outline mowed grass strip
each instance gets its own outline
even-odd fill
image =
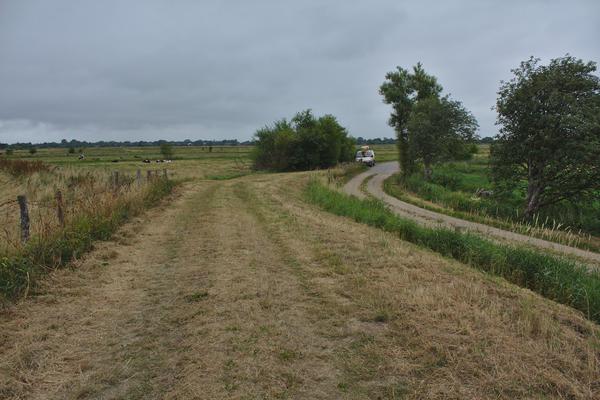
[[[427,248],[489,273],[501,276],[513,283],[538,293],[545,297],[582,311],[588,319],[600,323],[600,274],[574,262],[540,253],[526,248],[495,243],[475,235],[442,228],[431,228],[423,227],[408,219],[402,218],[391,212],[381,201],[370,199],[362,200],[328,188],[316,179],[311,179],[306,189],[306,196],[309,201],[332,213],[352,218],[356,221],[377,227],[387,231],[397,233],[401,239]]]

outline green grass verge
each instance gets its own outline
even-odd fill
[[[132,217],[139,214],[144,209],[154,206],[163,198],[171,193],[176,183],[170,180],[157,180],[151,184],[142,198],[119,201],[109,213],[103,212],[79,216],[60,232],[50,238],[40,239],[33,236],[22,251],[17,254],[8,256],[0,256],[0,303],[16,298],[33,288],[38,278],[48,271],[65,265],[70,261],[80,256],[91,249],[94,241],[109,239],[119,226]]]
[[[389,232],[395,233],[402,239],[427,248],[489,273],[503,277],[513,283],[539,293],[543,296],[581,311],[591,320],[600,323],[600,273],[588,271],[586,267],[571,261],[543,254],[527,248],[499,244],[469,233],[463,233],[448,229],[423,227],[408,219],[402,218],[387,209],[381,201],[371,199],[363,200],[329,189],[317,180],[311,180],[306,189],[306,196],[309,201],[332,213],[352,218],[356,221],[377,227]]]
[[[600,252],[600,245],[590,237],[563,230],[552,229],[552,225],[545,228],[545,224],[527,223],[522,220],[499,217],[476,208],[467,206],[459,206],[459,204],[467,204],[481,202],[482,204],[493,202],[485,199],[474,200],[461,192],[449,192],[445,195],[432,196],[431,193],[439,192],[440,185],[424,182],[420,177],[413,175],[409,180],[420,182],[420,189],[415,189],[414,184],[399,181],[400,174],[394,174],[385,180],[383,186],[384,192],[398,199],[425,209],[454,217],[471,221],[511,231],[578,248],[595,252]],[[428,187],[433,189],[423,191]],[[509,207],[519,207],[513,205]]]

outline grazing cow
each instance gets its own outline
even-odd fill
[[[487,198],[493,196],[493,190],[489,190],[482,188],[480,188],[476,190],[475,195],[476,197],[483,198]]]

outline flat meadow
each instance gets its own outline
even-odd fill
[[[10,172],[8,168],[0,166],[0,224],[3,228],[0,234],[0,255],[20,248],[19,208],[16,200],[21,194],[27,197],[31,222],[31,236],[48,235],[60,227],[57,215],[56,193],[60,190],[64,200],[65,215],[72,217],[85,209],[106,207],[117,198],[138,196],[150,174],[155,177],[165,177],[176,182],[198,179],[220,180],[234,178],[253,173],[251,155],[253,146],[235,146],[173,146],[173,162],[161,162],[164,158],[158,146],[138,147],[95,147],[76,149],[72,153],[66,148],[39,148],[33,155],[27,150],[15,150],[12,155],[0,155],[5,162],[22,161],[41,164],[39,168],[27,171]],[[395,160],[397,152],[394,145],[373,146],[380,161]],[[119,175],[119,190],[115,191],[115,172]],[[136,178],[139,169],[141,179]]]
[[[109,238],[119,225],[153,205],[169,194],[177,184],[194,179],[228,179],[245,175],[251,172],[249,155],[251,147],[187,147],[175,147],[173,162],[158,162],[164,160],[158,147],[139,147],[89,148],[73,153],[63,148],[39,149],[33,154],[25,150],[16,150],[11,156],[1,155],[0,179],[0,296],[11,297],[29,289],[33,280],[46,269],[61,266],[91,249],[94,240]],[[25,197],[29,221],[28,238],[23,237],[24,233],[20,205],[17,200],[20,195]]]
[[[0,255],[0,294],[14,300],[0,314],[0,398],[198,398],[243,398],[248,396],[276,398],[504,398],[596,398],[600,334],[588,306],[569,300],[570,285],[553,293],[552,281],[566,276],[549,273],[539,285],[526,285],[541,257],[520,251],[514,259],[477,239],[454,232],[431,232],[399,219],[381,205],[345,196],[325,184],[331,177],[343,182],[345,171],[361,170],[351,163],[331,170],[272,174],[252,170],[249,148],[174,148],[174,162],[161,164],[158,148],[108,148],[84,150],[85,161],[63,149],[39,149],[35,155],[18,151],[9,160],[43,161],[21,175],[2,172],[2,196],[10,202],[23,193],[30,199],[32,237],[26,245],[20,245],[18,211],[14,203],[2,208],[2,218],[9,208],[15,248]],[[373,146],[379,162],[397,158],[393,146]],[[56,191],[62,190],[66,226],[59,226]],[[36,231],[45,220],[47,231]],[[140,169],[141,185],[135,176]]]

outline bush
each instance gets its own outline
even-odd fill
[[[272,125],[258,130],[255,134],[256,142],[253,156],[255,168],[280,171],[307,170],[318,168],[327,168],[352,159],[354,150],[354,139],[348,136],[346,129],[339,124],[334,116],[328,115],[317,118],[313,116],[310,109],[297,114],[290,122],[284,119],[276,122]]]
[[[309,201],[334,214],[350,217],[359,222],[374,226],[396,234],[402,239],[428,248],[441,254],[450,257],[484,271],[501,276],[511,282],[536,292],[548,298],[567,305],[581,311],[590,319],[600,323],[600,273],[589,271],[583,266],[571,261],[540,253],[526,248],[496,243],[472,234],[441,228],[431,228],[423,227],[408,219],[402,218],[387,209],[383,203],[377,200],[362,200],[329,189],[313,179],[309,184],[306,193]]]

